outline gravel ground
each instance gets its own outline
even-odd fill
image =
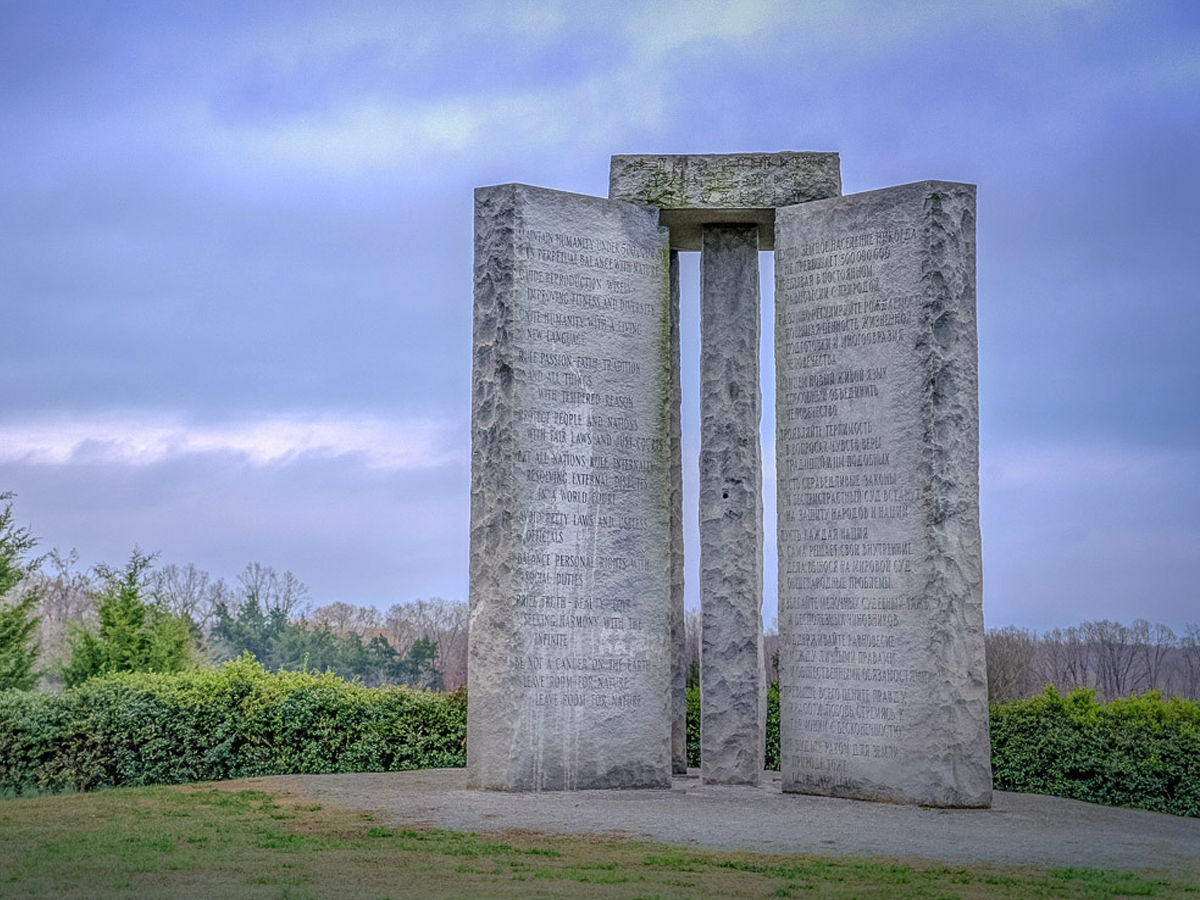
[[[778,774],[758,788],[701,785],[697,770],[675,778],[671,791],[640,790],[510,794],[466,790],[465,769],[448,769],[394,773],[288,776],[254,779],[249,785],[268,790],[284,790],[327,806],[372,811],[378,822],[477,831],[523,829],[552,834],[608,834],[682,845],[776,853],[807,853],[917,858],[946,862],[1158,870],[1200,875],[1200,820],[1110,807],[1045,796],[997,792],[990,810],[942,810],[780,793]]]

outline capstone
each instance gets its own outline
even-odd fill
[[[660,224],[669,227],[673,249],[700,251],[704,226],[711,224],[755,224],[758,228],[758,245],[761,250],[773,250],[775,208],[841,195],[840,159],[838,153],[786,151],[771,153],[656,155],[614,155],[611,160],[609,197],[650,205],[660,209]]]

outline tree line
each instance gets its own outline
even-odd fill
[[[313,605],[306,586],[293,574],[250,562],[231,584],[189,564],[156,566],[155,557],[135,549],[122,567],[99,564],[81,570],[76,552],[32,555],[38,540],[14,522],[11,493],[0,493],[0,687],[67,687],[107,671],[176,671],[185,666],[214,664],[249,653],[270,670],[330,671],[370,686],[389,684],[454,689],[466,684],[467,604],[434,598],[394,604],[385,611],[341,602]],[[998,702],[1032,697],[1048,684],[1065,693],[1082,686],[1108,700],[1150,690],[1200,701],[1200,624],[1188,624],[1182,634],[1140,618],[1128,625],[1104,619],[1041,633],[1011,626],[987,631],[985,639],[990,701]],[[691,609],[685,615],[686,659],[690,685],[698,680],[701,614]],[[778,681],[778,635],[770,628],[763,638],[768,680]]]
[[[1093,689],[1101,700],[1111,700],[1156,689],[1163,697],[1175,696],[1200,701],[1200,624],[1187,624],[1182,635],[1165,625],[1138,618],[1128,625],[1108,620],[1086,621],[1079,625],[1039,632],[1012,626],[985,631],[986,661],[990,702],[1002,702],[1033,697],[1051,684],[1063,695],[1079,687]],[[685,661],[691,686],[697,686],[700,653],[701,613],[691,609],[685,613]],[[764,655],[768,683],[779,681],[779,635],[773,627],[764,634]]]
[[[1063,693],[1079,687],[1094,689],[1102,699],[1113,699],[1157,689],[1162,695],[1200,700],[1200,624],[1187,624],[1183,634],[1176,634],[1170,627],[1138,618],[1129,625],[1105,619],[1040,633],[1012,626],[987,631],[986,639],[989,699],[995,702],[1031,697],[1049,683]]]
[[[249,563],[231,584],[190,564],[157,566],[155,556],[135,548],[123,566],[99,564],[83,570],[74,551],[33,556],[37,540],[14,521],[11,492],[0,494],[0,687],[52,689],[79,684],[96,675],[124,671],[178,671],[187,667],[216,664],[249,653],[270,670],[327,671],[374,686],[394,684],[433,689],[456,689],[466,682],[466,604],[436,598],[394,604],[385,611],[338,602],[314,606],[305,585],[291,572],[280,573],[259,563]]]

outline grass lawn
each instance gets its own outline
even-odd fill
[[[244,897],[248,898],[555,897],[668,898],[682,897],[1103,898],[1127,896],[1200,899],[1200,881],[1165,880],[1112,871],[948,867],[896,860],[717,852],[610,839],[552,837],[524,832],[479,834],[398,827],[375,822],[370,815],[322,809],[290,795],[240,789],[234,784],[122,789],[86,794],[0,800],[0,897]]]

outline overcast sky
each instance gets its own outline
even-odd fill
[[[985,609],[988,624],[1045,628],[1099,617],[1200,622],[1200,303],[1200,5],[1193,2],[794,2],[564,3],[36,2],[0,1],[0,487],[18,492],[16,515],[49,547],[78,548],[83,563],[122,563],[134,545],[230,579],[250,560],[297,573],[317,601],[381,605],[424,597],[466,600],[473,187],[512,180],[604,196],[610,154],[801,150],[840,151],[845,193],[934,178],[978,183],[978,261]],[[690,471],[695,469],[695,311],[685,296]],[[767,620],[774,615],[774,554],[768,552]],[[683,289],[696,289],[692,254]]]

